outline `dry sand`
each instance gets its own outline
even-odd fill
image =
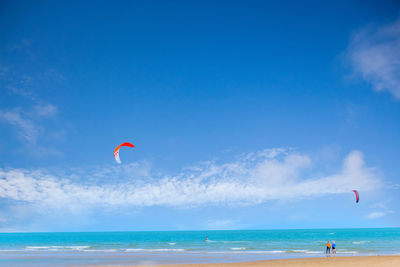
[[[163,267],[180,267],[184,266],[197,267],[195,266],[204,267],[259,267],[264,266],[269,267],[273,266],[294,267],[314,267],[318,266],[329,267],[339,267],[343,266],[358,267],[400,267],[400,256],[352,256],[350,257],[332,257],[310,258],[288,259],[273,260],[259,261],[239,263],[228,263],[206,264],[188,264],[166,265],[160,265]]]

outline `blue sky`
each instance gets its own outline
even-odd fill
[[[336,227],[376,227],[399,226],[400,174],[400,7],[396,1],[336,1],[331,3],[286,1],[281,3],[261,1],[171,1],[72,3],[68,1],[2,1],[0,9],[0,231],[40,231],[244,229]],[[137,147],[120,149],[122,164],[118,165],[112,157],[114,148],[127,140]],[[361,202],[355,206],[352,188],[360,190]]]

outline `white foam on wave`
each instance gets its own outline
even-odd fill
[[[244,250],[247,248],[243,247],[234,247],[229,249],[233,250]]]
[[[363,244],[371,242],[369,241],[356,241],[352,242],[352,244]]]
[[[360,252],[357,251],[337,251],[337,254],[356,254]]]
[[[272,254],[285,253],[285,251],[277,250],[238,250],[234,251],[208,251],[203,253],[212,254]]]
[[[254,253],[259,254],[263,253],[274,254],[285,253],[285,251],[279,250],[265,250],[261,251],[246,251],[246,253]]]
[[[232,241],[226,240],[205,240],[206,242],[215,243],[222,243],[226,244],[233,243],[245,243],[250,241],[240,240],[236,240]]]
[[[185,251],[185,249],[155,249],[151,251],[155,251],[162,252],[168,251],[177,252]]]
[[[85,249],[82,251],[89,252],[116,252],[119,250],[115,249]]]
[[[176,245],[176,243],[171,243],[173,242],[167,244],[171,245]]]
[[[125,252],[181,252],[186,250],[184,249],[169,249],[165,248],[159,249],[146,249],[140,248],[136,248],[134,249],[125,249]]]
[[[307,251],[304,253],[309,254],[321,254],[324,252],[320,251]]]
[[[43,250],[54,251],[71,250],[78,251],[82,251],[86,249],[90,248],[90,246],[27,246],[26,245],[25,250]]]
[[[25,249],[28,250],[41,250],[48,249],[51,247],[47,246],[26,246]]]
[[[288,252],[300,253],[304,253],[310,250],[289,250]]]
[[[270,251],[264,251],[267,253],[283,253],[286,251],[277,250],[274,250]]]
[[[65,246],[65,248],[73,250],[82,250],[90,248],[90,246]]]

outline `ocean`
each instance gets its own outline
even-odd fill
[[[170,263],[195,263],[234,262],[258,260],[288,258],[325,256],[325,245],[328,240],[335,240],[337,245],[337,256],[378,255],[400,255],[400,228],[376,228],[372,229],[316,229],[294,230],[237,230],[215,231],[154,231],[132,232],[78,232],[48,233],[0,233],[0,266],[43,266],[100,265],[151,264]],[[209,241],[204,241],[207,236]]]

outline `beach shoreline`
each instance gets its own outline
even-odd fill
[[[363,266],[370,267],[396,267],[400,266],[400,255],[386,255],[384,256],[352,256],[330,257],[311,257],[303,258],[281,259],[276,259],[257,261],[244,262],[226,263],[216,263],[194,264],[164,264],[150,265],[130,265],[130,267],[139,266],[151,266],[174,267],[190,266],[193,267],[199,266],[200,267],[242,267],[281,266],[288,267],[323,266],[334,267],[342,266],[359,267]]]
[[[318,258],[328,261],[342,262],[342,258],[348,258],[359,261],[364,256],[380,256],[400,255],[400,228],[386,228],[356,229],[320,229],[298,230],[257,230],[213,231],[117,232],[37,233],[6,233],[0,234],[0,265],[15,266],[90,266],[150,266],[164,265],[171,266],[189,265],[202,266],[224,266],[228,264],[246,264],[250,267],[258,262],[279,264],[290,263],[294,261],[306,262],[315,261],[309,258]],[[337,254],[326,258],[325,249],[327,240],[335,240],[338,245]],[[209,241],[204,241],[207,236]],[[395,265],[400,266],[399,261]]]

